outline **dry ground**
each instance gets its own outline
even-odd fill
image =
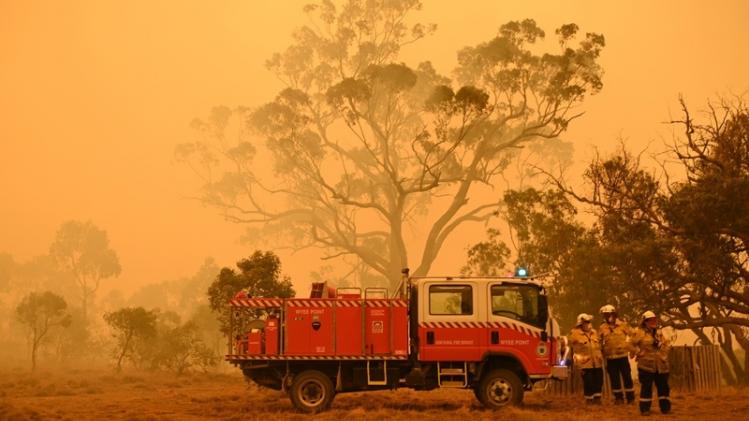
[[[313,417],[295,413],[288,399],[280,393],[248,386],[240,375],[195,374],[178,377],[162,373],[124,373],[119,375],[103,370],[72,370],[64,373],[41,372],[34,375],[19,371],[0,371],[0,420],[200,420],[205,419],[240,420],[265,420],[288,419],[298,420],[413,419],[455,420],[512,419],[555,421],[570,420],[606,420],[640,418],[634,406],[618,407],[608,404],[593,408],[585,407],[581,397],[554,398],[539,391],[526,394],[524,406],[495,412],[484,410],[477,402],[470,391],[456,390],[440,390],[429,392],[418,392],[407,390],[344,394],[337,396],[330,411]],[[725,389],[704,395],[689,395],[673,392],[673,414],[668,416],[654,415],[658,419],[746,419],[749,413],[749,390]]]

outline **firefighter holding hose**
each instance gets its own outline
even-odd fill
[[[582,313],[577,316],[577,325],[573,328],[569,337],[573,353],[573,358],[574,364],[582,370],[584,392],[584,396],[587,404],[601,404],[601,396],[603,381],[603,358],[601,350],[599,335],[592,326],[593,315]]]
[[[603,356],[606,360],[606,369],[608,373],[615,404],[623,404],[625,396],[628,404],[634,402],[634,388],[628,355],[632,350],[630,339],[633,332],[628,323],[618,317],[614,305],[604,305],[600,310],[603,320],[599,330],[602,343]]]

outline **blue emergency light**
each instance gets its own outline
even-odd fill
[[[527,277],[528,275],[528,270],[524,267],[518,267],[517,269],[516,267],[515,276],[518,277]]]

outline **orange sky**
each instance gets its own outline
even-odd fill
[[[212,105],[257,105],[271,98],[280,85],[263,67],[264,60],[289,43],[292,29],[306,21],[300,7],[308,1],[86,1],[44,2],[0,0],[0,250],[23,260],[46,251],[58,226],[67,219],[89,219],[107,231],[124,269],[116,283],[125,291],[133,291],[138,285],[193,274],[206,256],[214,256],[221,265],[231,264],[251,250],[237,242],[243,228],[222,221],[216,212],[185,199],[198,184],[172,157],[174,145],[190,138],[189,120],[206,115]],[[637,148],[672,132],[661,123],[678,110],[677,97],[681,92],[696,109],[716,94],[743,93],[749,89],[749,58],[747,54],[749,2],[735,1],[522,2],[464,0],[460,2],[426,0],[421,20],[438,23],[437,34],[405,51],[403,58],[410,64],[429,59],[446,75],[452,70],[458,48],[491,39],[500,24],[513,19],[534,18],[550,35],[559,24],[576,21],[584,31],[604,32],[607,42],[602,62],[606,72],[603,92],[585,103],[586,114],[563,137],[576,143],[580,163],[591,157],[593,145],[609,151],[621,135]],[[308,284],[302,278],[318,263],[305,256],[282,254],[285,268],[303,287]],[[435,267],[436,272],[456,272],[464,257],[465,243],[457,243],[460,252],[445,256]]]

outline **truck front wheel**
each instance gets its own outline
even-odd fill
[[[309,370],[298,374],[294,378],[289,393],[293,406],[301,412],[310,413],[317,413],[326,409],[330,406],[334,396],[334,387],[332,382],[329,377],[320,371],[313,370]]]
[[[522,401],[524,392],[520,378],[512,371],[505,369],[497,369],[489,372],[481,380],[475,393],[481,403],[488,408],[495,409],[510,405],[519,405]]]

